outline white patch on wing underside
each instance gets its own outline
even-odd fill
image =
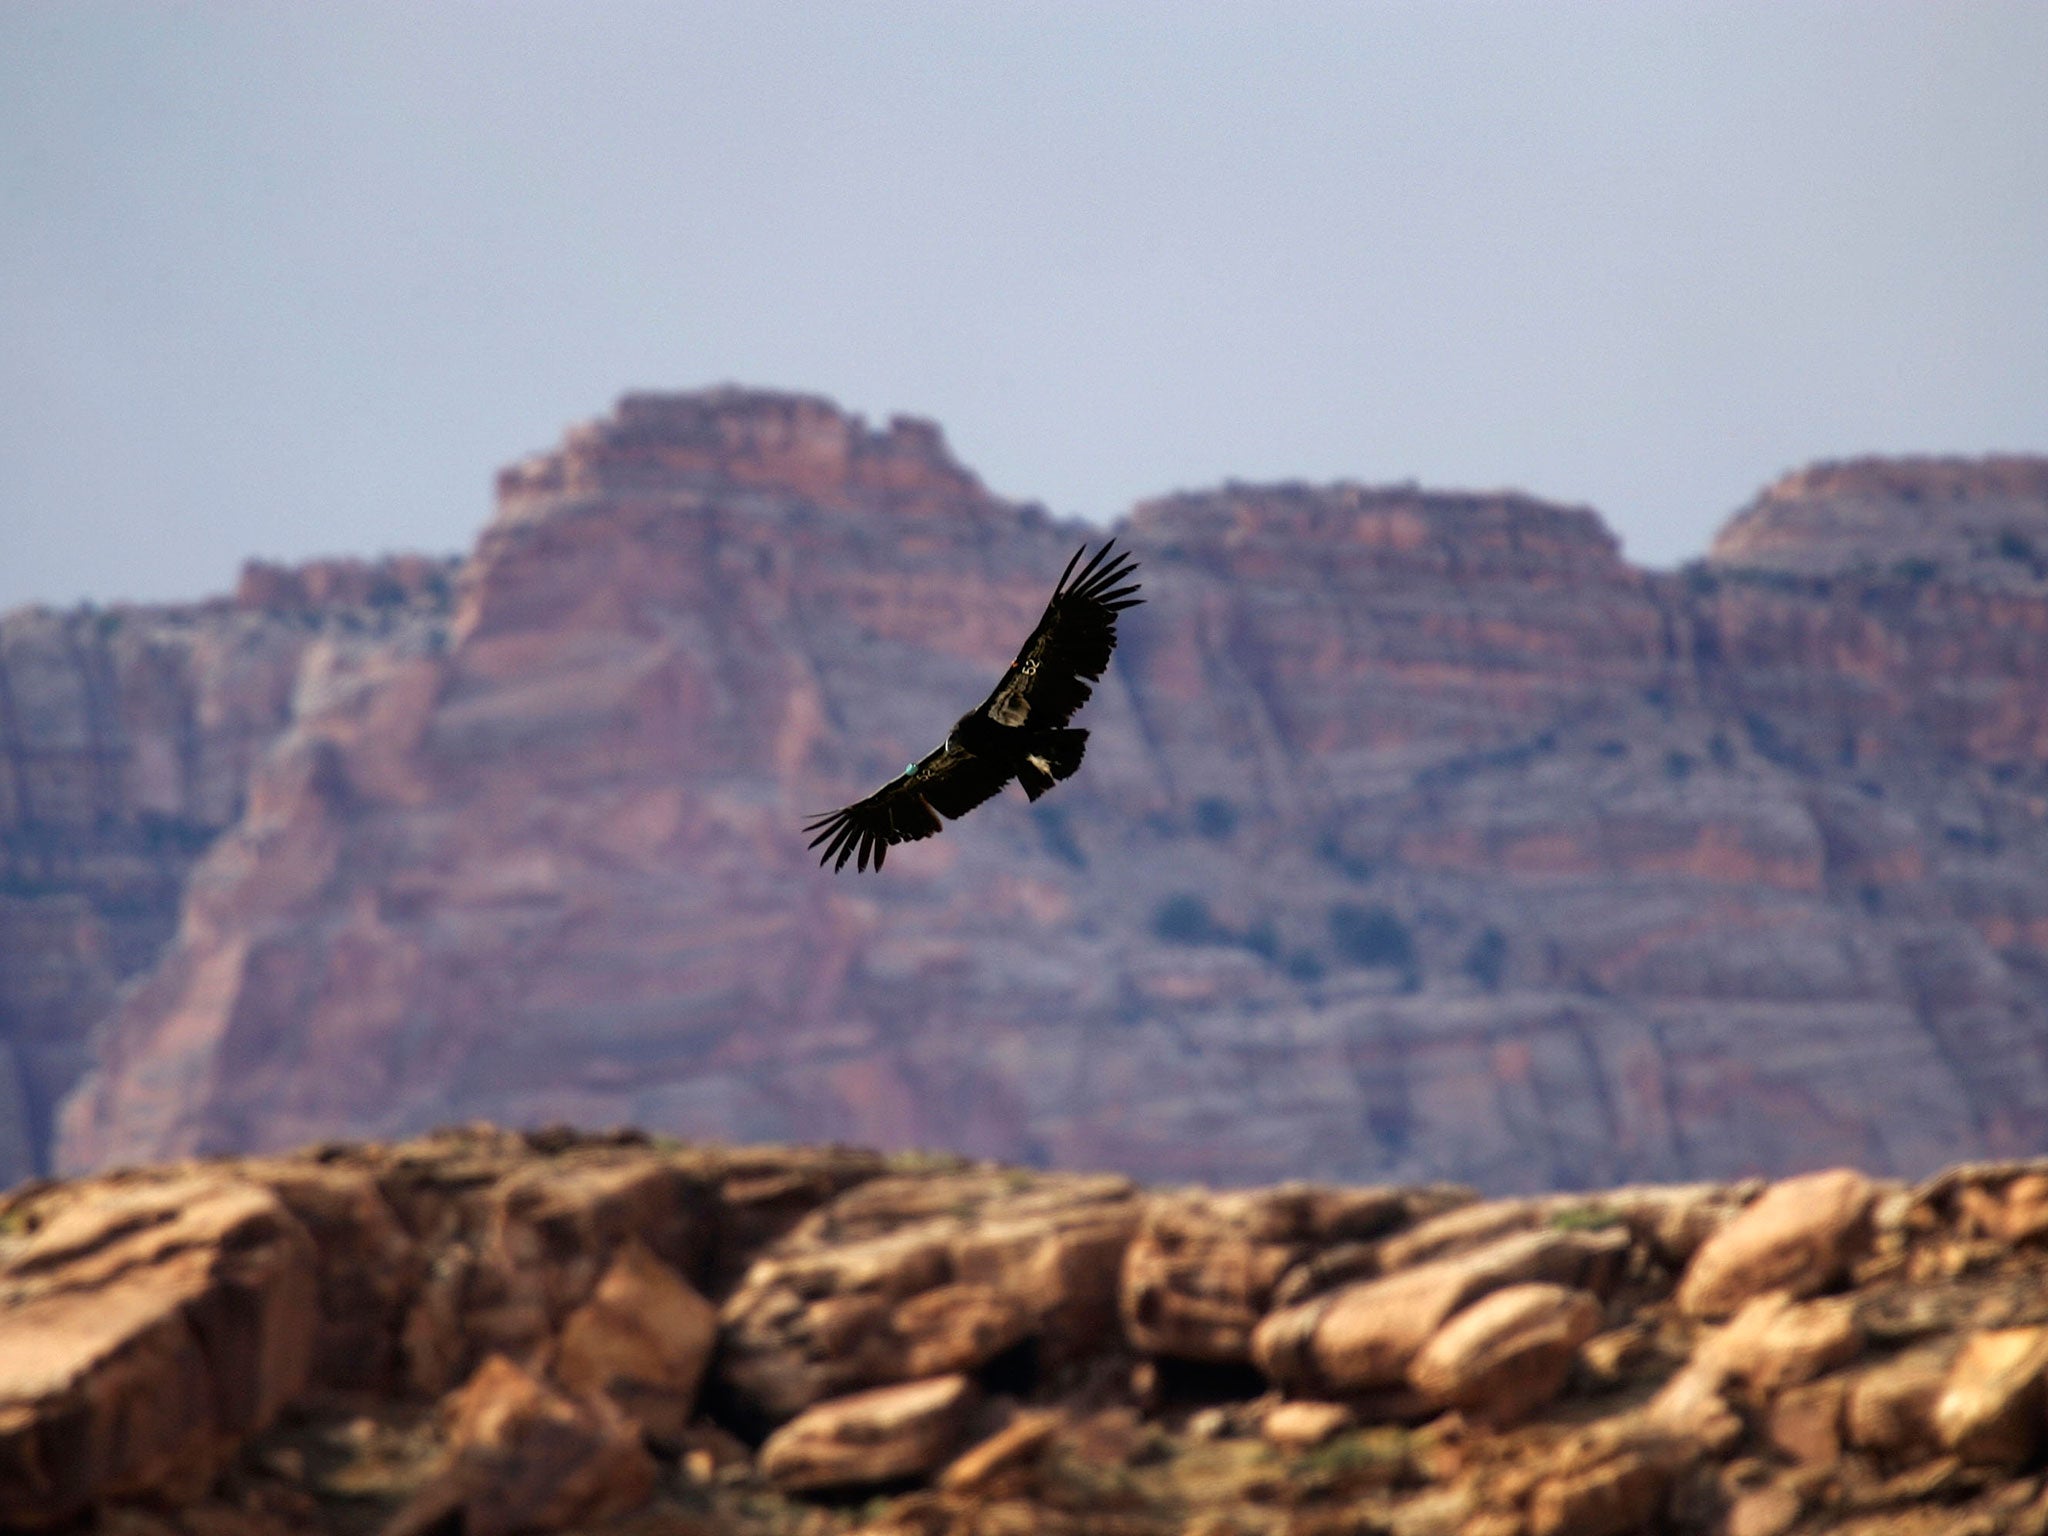
[[[997,723],[1008,726],[1016,726],[1025,723],[1029,715],[1028,688],[1038,669],[1038,657],[1034,655],[1019,666],[1014,680],[999,696],[990,715]]]

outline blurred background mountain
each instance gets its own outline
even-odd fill
[[[1010,656],[1084,528],[990,496],[924,421],[871,427],[821,398],[725,390],[637,397],[499,476],[499,512],[468,559],[248,568],[234,597],[196,606],[17,613],[2,626],[7,887],[0,910],[15,1172],[413,1132],[446,1121],[619,1123],[720,1140],[838,1139],[1211,1181],[1452,1177],[1504,1189],[1778,1171],[1840,1161],[1907,1174],[2048,1139],[2048,458],[1902,459],[1821,465],[1766,488],[1694,567],[1664,576],[1628,564],[1596,514],[1519,495],[1247,483],[1146,502],[1121,523],[1148,594],[1092,704],[1088,771],[1037,807],[1007,800],[866,878],[817,870],[797,827],[916,757]]]

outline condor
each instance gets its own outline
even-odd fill
[[[1086,545],[1070,559],[1037,626],[988,698],[954,724],[944,744],[870,796],[808,823],[812,848],[824,844],[820,862],[841,870],[853,858],[859,871],[881,868],[890,846],[929,837],[993,796],[1015,777],[1033,801],[1079,769],[1089,732],[1068,725],[1106,669],[1116,642],[1117,614],[1142,602],[1131,576],[1137,565],[1127,554],[1112,555],[1114,540],[1107,542],[1075,573]]]

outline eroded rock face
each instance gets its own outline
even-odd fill
[[[251,565],[236,598],[183,606],[120,606],[66,612],[27,608],[0,616],[0,1188],[48,1168],[58,1103],[89,1065],[88,1037],[123,982],[148,967],[175,932],[189,871],[210,842],[244,814],[252,767],[301,709],[377,677],[393,657],[430,644],[449,616],[453,561],[404,557],[283,567]]]
[[[1783,1291],[1772,1291],[1751,1299],[1712,1342],[1701,1350],[1722,1370],[1765,1395],[1808,1381],[1853,1359],[1861,1352],[1865,1341],[1852,1298],[1833,1297],[1802,1303],[1791,1302]]]
[[[1938,1342],[1915,1347],[1856,1375],[1849,1385],[1844,1408],[1844,1430],[1851,1443],[1888,1459],[1905,1460],[1938,1444],[1935,1410],[1946,1386],[1955,1349],[1952,1343]]]
[[[1401,1385],[1415,1357],[1456,1314],[1491,1293],[1540,1281],[1561,1289],[1605,1289],[1629,1244],[1620,1234],[1544,1230],[1507,1236],[1452,1257],[1436,1259],[1269,1314],[1253,1334],[1253,1357],[1268,1377],[1289,1390],[1359,1393]],[[1573,1327],[1585,1319],[1574,1308]]]
[[[1673,1254],[1715,1214],[1759,1206],[1748,1186],[1594,1191],[1531,1203],[1541,1216],[1468,1202],[1447,1222],[1442,1189],[1134,1190],[1124,1181],[820,1149],[660,1145],[642,1137],[469,1130],[392,1146],[347,1146],[25,1188],[0,1201],[0,1519],[10,1528],[153,1536],[699,1531],[771,1536],[833,1523],[952,1536],[1012,1530],[1178,1536],[1192,1524],[1487,1536],[1875,1532],[1926,1524],[2019,1536],[2046,1530],[2048,1247],[1987,1235],[1973,1192],[2025,1191],[2040,1165],[1963,1168],[1918,1189],[1877,1182],[1871,1242],[1819,1298],[1763,1291],[1725,1325],[1687,1311]],[[1147,1356],[1114,1297],[1148,1203],[1170,1215],[1149,1229],[1214,1242],[1223,1279],[1243,1270],[1234,1242],[1287,1237],[1296,1274],[1333,1272],[1361,1248],[1392,1268],[1293,1303],[1269,1295],[1252,1350],[1277,1379],[1262,1385],[1235,1362]],[[960,1368],[859,1386],[817,1377],[814,1343],[837,1331],[854,1357],[914,1372],[932,1358]],[[827,1387],[770,1430],[757,1395],[764,1380]],[[447,1385],[428,1384],[411,1349],[429,1311],[446,1334]],[[880,1348],[849,1323],[866,1299],[885,1302]],[[1027,1333],[995,1358],[984,1350],[1022,1319]],[[1175,1295],[1207,1295],[1184,1267]]]
[[[1140,1218],[1137,1192],[1121,1178],[975,1172],[926,1178],[886,1178],[868,1182],[815,1213],[755,1262],[722,1310],[722,1369],[729,1382],[770,1422],[782,1421],[822,1399],[888,1383],[974,1370],[1030,1339],[1041,1367],[1049,1370],[1098,1352],[1117,1334],[1116,1295],[1124,1253]]]
[[[1126,1254],[1119,1288],[1124,1332],[1146,1354],[1217,1363],[1248,1361],[1252,1330],[1270,1308],[1285,1279],[1306,1260],[1324,1256],[1333,1246],[1362,1244],[1417,1214],[1410,1196],[1392,1189],[1343,1190],[1301,1185],[1263,1191],[1162,1193],[1147,1200],[1142,1224]],[[1381,1268],[1379,1256],[1360,1253],[1360,1267]]]
[[[694,1411],[698,1391],[717,1341],[717,1309],[642,1244],[634,1240],[622,1247],[586,1302],[563,1324],[552,1372],[570,1391],[607,1397],[649,1437],[678,1444]]]
[[[190,1503],[204,1496],[246,1441],[305,1398],[425,1404],[450,1393],[440,1475],[409,1504],[422,1530],[461,1507],[467,1530],[547,1529],[643,1502],[653,1474],[639,1436],[674,1445],[685,1433],[715,1341],[716,1311],[695,1286],[723,1284],[804,1214],[883,1170],[875,1155],[844,1150],[652,1148],[644,1138],[522,1137],[479,1129],[389,1148],[324,1147],[305,1155],[120,1174],[75,1185],[26,1185],[0,1203],[0,1523],[11,1529],[61,1525],[103,1505]],[[316,1528],[272,1509],[257,1490],[249,1531]],[[203,1529],[240,1530],[234,1510],[217,1510]]]
[[[1717,535],[1710,555],[1715,565],[1824,578],[1900,565],[1927,567],[1926,577],[1961,568],[1977,579],[2037,591],[2048,570],[2048,462],[2018,455],[1981,458],[1864,459],[1820,464],[1789,474],[1765,490]]]
[[[2048,1142],[2048,697],[2048,584],[2026,575],[2037,460],[1834,469],[1771,492],[1772,539],[1738,537],[1682,578],[1630,568],[1593,512],[1517,497],[1323,485],[1234,486],[1146,503],[1121,524],[1148,596],[1088,712],[1088,770],[1034,809],[1003,799],[867,880],[818,873],[798,834],[805,813],[865,791],[923,751],[1008,659],[1084,530],[988,494],[924,423],[872,428],[813,398],[717,391],[641,397],[500,478],[500,512],[461,571],[444,645],[389,645],[304,667],[184,905],[179,938],[117,1012],[60,1135],[65,1167],[352,1133],[399,1137],[459,1118],[613,1124],[736,1140],[833,1138],[1198,1181],[1459,1179],[1497,1194],[1855,1163],[1908,1173]],[[1857,500],[1990,550],[1926,570],[1860,566],[1833,532],[1790,511]],[[89,931],[53,906],[31,914],[69,998],[65,1046],[112,997]],[[244,585],[281,617],[364,584],[341,571]]]
[[[1586,1456],[1581,1464],[1557,1468],[1536,1487],[1529,1502],[1527,1527],[1532,1536],[1621,1536],[1646,1528],[1654,1521],[1672,1483],[1678,1460],[1667,1446],[1656,1444],[1621,1444],[1596,1457]]]
[[[1598,1299],[1589,1293],[1551,1284],[1536,1283],[1503,1287],[1459,1313],[1429,1339],[1408,1366],[1409,1381],[1434,1405],[1460,1408],[1493,1423],[1514,1423],[1554,1398],[1565,1381],[1581,1347],[1599,1328],[1603,1313]]]
[[[243,1438],[265,1427],[307,1382],[316,1335],[316,1254],[307,1233],[266,1189],[232,1176],[139,1176],[99,1187],[71,1202],[55,1202],[26,1238],[0,1240],[0,1522],[12,1528],[54,1527],[114,1498],[199,1497]],[[42,1207],[15,1205],[12,1212],[25,1225]]]
[[[958,1446],[978,1396],[970,1382],[960,1374],[876,1388],[815,1404],[775,1432],[761,1449],[762,1470],[777,1485],[796,1491],[888,1483],[938,1470]]]
[[[398,1531],[425,1531],[459,1509],[462,1530],[470,1536],[512,1536],[519,1532],[546,1532],[620,1515],[647,1502],[657,1471],[628,1419],[604,1396],[571,1399],[502,1355],[492,1355],[448,1402],[447,1465],[436,1480],[395,1524]]]
[[[1970,1337],[1964,1344],[1934,1405],[1933,1425],[1943,1445],[1965,1461],[2017,1467],[2033,1461],[2043,1441],[2045,1413],[2048,1408],[2048,1328],[2030,1327],[1984,1331]]]
[[[1839,1169],[1782,1180],[1700,1246],[1687,1269],[1679,1291],[1680,1306],[1697,1316],[1724,1317],[1752,1298],[1775,1292],[1794,1298],[1808,1297],[1839,1281],[1868,1243],[1876,1191],[1868,1179],[1852,1170]]]

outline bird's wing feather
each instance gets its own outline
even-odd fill
[[[906,773],[863,799],[812,821],[804,829],[814,834],[810,846],[824,845],[819,861],[838,870],[854,858],[858,869],[881,868],[888,848],[898,843],[926,838],[942,830],[941,817],[956,819],[998,793],[1013,775],[1011,770],[997,762],[948,745],[927,756]]]
[[[1126,552],[1112,556],[1114,540],[1110,540],[1075,574],[1074,568],[1086,546],[1069,561],[1040,621],[980,710],[1001,725],[1049,728],[1064,726],[1092,694],[1092,684],[1103,675],[1115,645],[1117,614],[1142,602],[1136,582],[1128,580],[1137,564]]]
[[[1039,622],[998,685],[980,707],[980,713],[1004,726],[1049,729],[1064,726],[1087,699],[1106,668],[1116,642],[1115,624],[1118,613],[1141,602],[1131,576],[1137,566],[1128,554],[1115,554],[1112,539],[1080,566],[1086,545],[1070,559]],[[871,795],[808,823],[812,848],[822,847],[821,862],[839,870],[854,859],[858,869],[881,868],[890,846],[935,835],[947,819],[957,819],[999,792],[1015,774],[998,758],[981,756],[950,744],[935,751]]]

